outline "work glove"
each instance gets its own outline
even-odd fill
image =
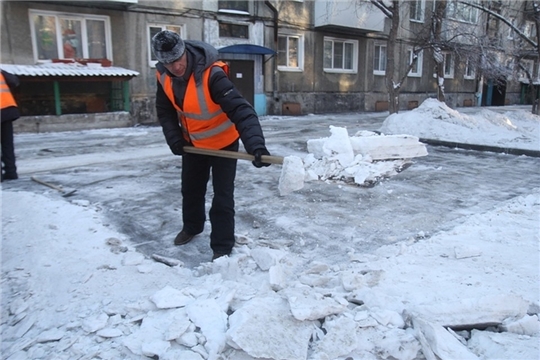
[[[184,145],[184,141],[179,141],[170,146],[170,148],[171,150],[174,155],[178,155],[180,156],[185,154],[183,153],[185,153],[183,149]]]
[[[263,155],[270,155],[269,151],[265,148],[258,148],[260,149],[256,149],[253,153],[255,159],[252,163],[255,167],[260,168],[264,166],[265,167],[267,167],[271,165],[270,163],[266,163],[262,162],[261,157]]]

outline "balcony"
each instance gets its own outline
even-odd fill
[[[342,32],[355,33],[382,32],[384,29],[385,17],[380,10],[368,2],[357,2],[337,0],[319,0],[315,1],[314,18],[315,28]]]
[[[91,0],[84,3],[92,7],[100,7],[116,9],[122,9],[131,7],[137,5],[139,0]],[[54,3],[66,5],[73,5],[73,0],[55,0]]]

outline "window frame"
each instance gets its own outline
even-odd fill
[[[443,52],[444,61],[443,62],[443,68],[444,78],[447,79],[452,79],[454,78],[455,70],[455,64],[454,57],[452,52]],[[449,72],[445,71],[447,70],[447,62],[449,55],[450,57]]]
[[[477,8],[460,3],[459,0],[449,0],[447,6],[446,17],[453,20],[470,24],[477,24],[479,17],[479,11]],[[472,18],[474,14],[474,19]]]
[[[341,38],[331,37],[325,36],[323,40],[323,71],[327,73],[333,73],[356,74],[358,71],[358,40],[347,39]],[[346,44],[352,45],[352,57],[351,59],[352,69],[340,68],[335,68],[334,65],[335,58],[333,50],[332,53],[332,67],[330,68],[325,67],[325,50],[324,52],[325,43],[329,41],[332,42],[332,49],[334,49],[335,42],[343,43],[343,62],[345,65],[346,48]]]
[[[65,19],[73,21],[80,21],[81,25],[81,38],[82,58],[90,58],[89,53],[89,45],[87,21],[102,21],[104,25],[105,54],[105,58],[112,61],[113,57],[111,30],[111,24],[110,17],[106,15],[102,15],[64,12],[35,9],[29,9],[28,12],[30,27],[34,63],[45,63],[52,62],[53,59],[73,59],[65,57],[63,46],[64,42],[61,27],[61,20]],[[43,59],[39,59],[38,39],[36,35],[37,30],[34,21],[35,16],[54,17],[55,21],[55,30],[57,54],[57,58]]]
[[[423,67],[423,50],[417,53],[417,63],[416,61],[417,66],[417,71],[413,73],[411,69],[407,75],[409,77],[415,77],[420,78],[422,77]],[[414,51],[414,49],[412,48],[407,49],[407,50],[409,57],[409,61],[407,65],[408,66],[412,63]]]
[[[286,47],[287,47],[285,56],[287,60],[287,65],[279,65],[279,61],[277,67],[279,71],[299,72],[303,72],[304,68],[304,36],[296,34],[278,34],[278,57],[279,55],[279,38],[286,38]],[[290,45],[290,38],[296,38],[298,41],[297,58],[297,62],[298,66],[289,66],[290,52],[289,53]]]
[[[218,12],[221,13],[237,14],[244,15],[249,15],[250,13],[250,5],[248,0],[240,0],[236,1],[226,0],[218,0],[217,3]],[[231,4],[236,3],[237,3],[241,2],[245,4],[246,10],[242,9],[237,9],[228,6],[223,8],[220,6],[225,3]]]
[[[374,43],[373,64],[373,74],[379,76],[385,76],[386,74],[387,52],[387,43],[385,42],[376,42]],[[377,48],[381,49],[383,48],[385,49],[384,56],[384,61],[385,62],[381,63],[381,58],[380,49],[379,52],[379,61],[378,68],[375,67],[375,63]],[[384,70],[379,69],[382,65],[384,68]]]
[[[177,28],[181,31],[177,32],[183,40],[186,38],[185,33],[185,25],[177,25],[158,23],[147,23],[148,46],[148,63],[150,68],[155,68],[158,61],[153,59],[152,42],[152,35],[151,28],[161,28],[160,31],[165,30],[169,30],[173,31],[172,28]]]
[[[471,60],[467,59],[465,64],[464,75],[464,79],[467,80],[474,80],[476,77],[476,72],[474,68],[470,65],[470,61]]]
[[[520,60],[523,66],[525,66],[532,76],[534,75],[534,64],[535,66],[534,60],[528,59],[524,59]],[[525,70],[522,70],[520,67],[518,78],[521,80],[528,80],[527,74]]]
[[[221,38],[230,39],[234,39],[239,40],[237,39],[249,40],[251,36],[251,31],[252,29],[251,24],[242,22],[226,21],[218,21],[218,37]],[[236,26],[246,28],[246,37],[226,36],[222,36],[221,33],[221,25],[227,25],[232,27]]]
[[[526,20],[524,26],[524,28],[523,33],[530,39],[534,39],[536,35],[536,26],[535,22],[528,20]]]
[[[409,6],[409,19],[411,22],[424,23],[425,19],[425,0],[411,0]],[[412,5],[413,3],[417,5],[415,5],[416,13],[415,11],[415,16],[419,16],[419,18],[414,17],[411,17],[412,9]]]

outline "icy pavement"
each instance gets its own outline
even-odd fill
[[[176,247],[171,244],[180,227],[180,159],[170,154],[158,127],[137,128],[16,136],[16,144],[21,180],[2,183],[2,338],[2,353],[11,359],[139,358],[252,360],[256,358],[281,359],[423,359],[428,358],[537,359],[540,309],[538,271],[539,158],[427,146],[428,155],[415,158],[410,168],[368,187],[317,180],[286,196],[278,196],[279,166],[257,169],[248,162],[239,162],[236,193],[237,244],[232,255],[210,263],[209,228],[186,246]],[[349,134],[380,129],[385,114],[342,114],[283,118],[264,118],[262,123],[272,154],[305,156],[308,140],[327,137],[331,126],[347,127]],[[65,198],[57,191],[30,181],[30,174],[77,191],[75,196]]]

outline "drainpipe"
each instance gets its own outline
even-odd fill
[[[277,52],[278,44],[278,10],[274,7],[270,1],[266,0],[264,5],[268,6],[273,13],[274,31],[274,48]],[[278,57],[274,58],[273,81],[273,96],[275,101],[279,101],[279,98],[277,96],[277,58]]]

